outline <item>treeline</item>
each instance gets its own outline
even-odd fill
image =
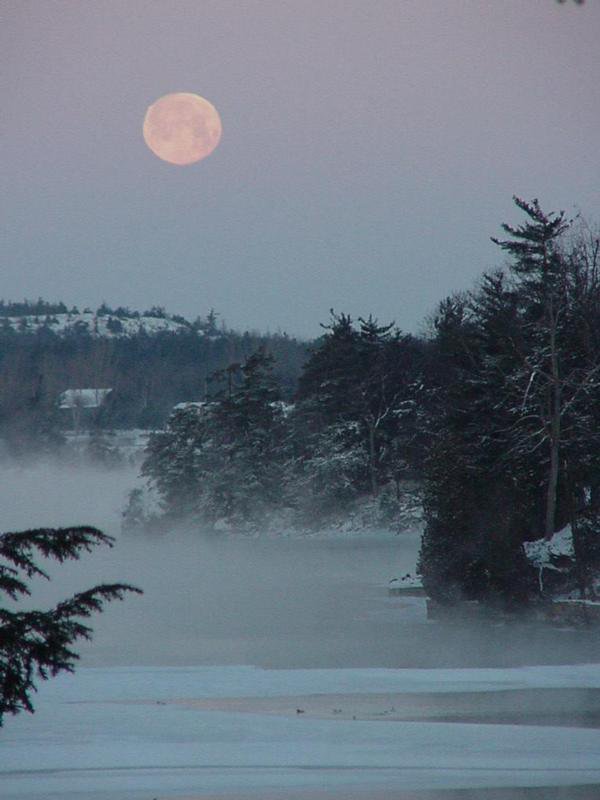
[[[210,312],[206,319],[199,317],[192,323],[188,322],[181,316],[168,314],[163,306],[154,306],[142,312],[133,310],[126,306],[120,306],[113,308],[104,302],[94,311],[89,307],[83,307],[81,311],[76,305],[69,307],[62,301],[50,302],[38,297],[38,300],[6,301],[0,298],[0,318],[7,317],[53,317],[60,315],[96,314],[98,316],[114,316],[118,318],[126,318],[137,319],[141,317],[170,318],[196,328],[213,325],[217,322],[214,311]]]
[[[419,566],[428,595],[444,603],[468,598],[518,606],[541,592],[540,578],[526,558],[522,543],[551,535],[570,523],[575,551],[572,571],[561,576],[563,587],[575,583],[583,596],[593,594],[600,560],[600,240],[582,226],[571,226],[561,214],[544,214],[538,203],[515,200],[526,219],[520,227],[503,226],[507,238],[496,242],[511,259],[506,269],[485,274],[476,289],[443,300],[431,322],[429,336],[419,340],[371,318],[354,321],[344,314],[334,315],[302,368],[293,404],[281,404],[281,389],[273,375],[273,358],[262,348],[216,377],[221,387],[207,404],[183,407],[174,413],[164,431],[153,436],[142,471],[159,500],[160,512],[172,518],[193,517],[218,528],[260,526],[275,512],[293,523],[316,524],[347,511],[359,500],[370,500],[373,515],[393,517],[402,501],[402,483],[409,478],[423,479],[425,528]],[[130,523],[144,515],[139,491],[129,507]]]
[[[392,325],[381,325],[371,318],[354,323],[349,316],[332,314],[331,322],[313,348],[300,376],[293,404],[285,401],[272,369],[276,359],[262,347],[241,364],[234,364],[212,377],[218,389],[209,402],[184,406],[174,411],[165,430],[151,437],[142,471],[159,497],[162,510],[170,519],[195,518],[212,525],[240,528],[263,526],[268,516],[307,526],[338,517],[364,496],[373,499],[373,513],[390,521],[402,500],[400,488],[402,481],[419,476],[422,460],[413,382],[424,368],[426,346],[413,337],[404,335]],[[128,523],[141,522],[140,492],[136,492],[128,513]]]
[[[58,403],[60,394],[68,388],[112,388],[112,392],[93,418],[93,427],[100,429],[162,427],[175,403],[202,399],[213,390],[208,379],[211,374],[233,362],[240,362],[262,345],[277,357],[277,374],[284,396],[292,397],[301,367],[306,357],[306,344],[283,334],[263,335],[249,332],[239,333],[216,326],[215,314],[172,332],[166,331],[150,335],[143,331],[124,337],[92,336],[88,330],[76,325],[58,333],[43,326],[31,332],[0,328],[0,437],[11,453],[52,448],[59,442],[62,429],[71,425],[70,417],[61,418]]]
[[[537,202],[515,201],[527,219],[520,227],[503,226],[507,239],[494,240],[510,259],[508,267],[485,275],[476,291],[446,299],[436,316],[433,342],[441,369],[429,390],[429,426],[431,439],[425,464],[427,525],[423,541],[420,566],[428,593],[439,600],[495,598],[503,602],[520,604],[540,590],[539,581],[524,556],[523,541],[547,538],[570,523],[574,550],[573,572],[563,581],[560,574],[564,564],[552,565],[564,586],[575,583],[582,596],[593,594],[596,571],[600,562],[600,239],[583,226],[573,227],[562,214],[545,214]]]
[[[37,301],[26,300],[14,302],[0,299],[0,317],[41,316],[72,313],[79,313],[75,306],[70,310],[62,301],[57,303],[48,302],[39,297]]]

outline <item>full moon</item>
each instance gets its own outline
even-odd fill
[[[160,159],[175,165],[188,165],[204,159],[215,149],[221,139],[222,127],[220,117],[216,109],[209,101],[194,93],[179,92],[162,96],[147,109],[143,126],[143,136],[148,147]]]

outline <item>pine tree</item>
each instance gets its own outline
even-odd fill
[[[332,311],[332,321],[325,328],[326,333],[313,349],[300,377],[295,416],[302,418],[307,433],[305,462],[322,464],[319,452],[332,434],[332,450],[337,451],[341,435],[347,439],[349,456],[344,473],[348,479],[351,474],[355,495],[369,492],[374,498],[395,473],[395,463],[400,459],[395,444],[399,431],[400,407],[410,396],[409,387],[414,376],[416,349],[412,338],[403,336],[393,324],[380,325],[374,317],[359,318],[357,327],[350,316],[343,314],[337,315]],[[323,471],[319,470],[320,481],[326,491]]]
[[[427,526],[420,561],[427,587],[439,596],[489,597],[499,592],[505,599],[522,600],[535,590],[523,559],[522,542],[540,537],[540,530],[548,537],[570,521],[574,534],[580,588],[588,581],[583,564],[595,524],[586,523],[592,512],[592,487],[599,485],[600,285],[596,250],[566,245],[564,215],[545,215],[536,200],[531,205],[516,199],[517,206],[528,215],[524,226],[503,226],[512,239],[497,243],[513,257],[508,271],[485,275],[479,289],[441,305],[434,344],[443,368],[436,373],[436,404],[431,408],[432,446],[427,460]]]
[[[325,333],[311,350],[309,358],[304,367],[298,383],[297,401],[301,402],[310,401],[314,406],[315,426],[331,424],[352,417],[354,410],[356,384],[360,381],[362,361],[360,354],[359,334],[350,316],[343,313],[338,315],[331,309],[331,323],[322,326]]]
[[[282,410],[279,388],[273,374],[274,358],[262,347],[248,357],[240,369],[241,381],[237,387],[230,388],[218,403],[215,412],[215,422],[221,454],[221,466],[213,476],[211,490],[216,499],[215,505],[221,507],[222,515],[241,524],[260,519],[268,509],[277,507],[282,504],[281,483],[279,478],[282,437]]]
[[[527,483],[521,480],[514,461],[506,465],[501,431],[506,420],[499,400],[502,396],[502,369],[495,370],[500,363],[508,370],[510,358],[503,350],[501,330],[511,330],[512,301],[499,274],[485,280],[479,293],[472,296],[450,298],[441,305],[436,324],[436,350],[445,367],[438,374],[430,409],[431,445],[425,463],[425,527],[419,565],[428,594],[439,601],[450,602],[460,599],[475,599],[511,605],[525,600],[535,585],[522,551],[522,538],[532,526],[528,513]]]
[[[528,391],[536,380],[541,380],[544,396],[544,406],[539,418],[540,426],[538,436],[547,443],[549,459],[544,530],[546,538],[551,538],[555,529],[563,405],[561,367],[561,329],[568,302],[566,291],[564,266],[558,243],[569,226],[564,220],[564,213],[547,215],[542,211],[536,199],[530,204],[515,197],[515,203],[529,218],[527,222],[517,228],[504,224],[503,229],[512,237],[508,240],[492,240],[513,257],[511,269],[519,282],[519,292],[526,306],[524,320],[530,331],[529,342],[537,344],[525,356],[525,374],[529,373],[528,383],[522,398],[523,406],[528,402]]]
[[[25,710],[33,713],[32,693],[36,691],[36,679],[44,680],[65,671],[72,672],[78,656],[71,646],[80,639],[91,639],[92,629],[81,621],[102,610],[104,603],[116,599],[122,599],[126,592],[140,593],[139,589],[126,584],[101,584],[66,599],[50,610],[19,611],[0,607],[0,726],[5,713],[15,714]],[[40,529],[0,534],[0,593],[14,602],[30,594],[27,580],[35,577],[48,578],[47,574],[34,560],[35,554],[62,562],[79,558],[82,553],[98,545],[112,546],[113,539],[93,527],[76,527],[63,529]]]
[[[502,226],[512,238],[497,243],[512,256],[511,270],[521,309],[519,342],[514,342],[515,353],[519,361],[506,384],[506,396],[511,402],[510,452],[526,458],[534,454],[545,466],[545,487],[544,535],[548,540],[568,516],[572,493],[577,491],[573,481],[575,474],[581,470],[577,462],[584,457],[581,446],[589,453],[594,452],[593,443],[600,444],[595,425],[595,415],[590,413],[600,399],[600,355],[591,345],[590,336],[596,336],[600,319],[600,289],[596,268],[586,264],[578,251],[565,252],[564,235],[569,227],[562,214],[544,214],[536,200],[529,204],[515,197],[516,205],[527,214],[528,220],[517,228]]]
[[[284,414],[277,382],[273,374],[273,357],[260,347],[241,365],[235,363],[213,375],[213,382],[219,382],[225,386],[210,402],[189,404],[173,411],[165,430],[151,436],[142,473],[158,491],[165,512],[169,517],[195,518],[209,524],[221,519],[232,525],[256,524],[269,509],[277,508],[283,503],[281,475],[284,433]]]
[[[146,449],[146,456],[140,473],[149,479],[151,486],[158,491],[164,512],[171,518],[184,518],[199,514],[205,509],[209,482],[214,471],[220,468],[219,452],[215,441],[214,404],[189,404],[173,411],[164,430],[152,434]]]

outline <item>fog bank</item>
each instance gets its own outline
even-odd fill
[[[423,599],[387,597],[387,581],[415,569],[420,535],[383,533],[360,537],[318,538],[218,536],[195,529],[159,534],[120,534],[120,512],[136,477],[133,469],[109,472],[83,467],[75,469],[50,463],[27,467],[0,467],[0,497],[3,511],[2,530],[16,530],[39,525],[94,524],[117,538],[114,549],[99,549],[75,564],[51,565],[52,584],[37,582],[31,604],[43,607],[99,582],[126,581],[141,587],[146,594],[111,604],[103,615],[93,618],[94,640],[79,647],[83,665],[175,665],[250,664],[269,667],[420,667],[507,666],[525,664],[600,661],[600,642],[587,631],[563,630],[537,625],[447,625],[426,621]]]

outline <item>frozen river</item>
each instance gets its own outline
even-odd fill
[[[97,581],[120,579],[139,584],[146,594],[114,605],[94,622],[95,640],[81,648],[82,663],[75,676],[63,676],[40,687],[36,715],[7,718],[0,735],[0,796],[5,800],[54,800],[241,796],[289,799],[306,795],[357,798],[437,796],[451,798],[554,798],[562,786],[568,799],[600,797],[600,643],[593,633],[531,626],[444,626],[426,621],[422,600],[387,597],[388,579],[414,569],[419,535],[356,537],[352,539],[215,539],[191,533],[121,539],[113,551],[97,552],[78,564],[54,569],[54,583],[36,588],[34,600],[43,605]],[[88,522],[115,533],[129,475],[38,468],[3,471],[0,493],[7,528]],[[447,794],[452,788],[477,794]]]
[[[150,798],[160,796],[230,794],[288,789],[392,792],[456,788],[564,786],[600,781],[600,730],[567,727],[384,720],[402,697],[450,696],[474,690],[491,695],[507,691],[555,690],[560,687],[600,688],[600,672],[594,667],[462,670],[266,670],[238,667],[194,667],[190,668],[121,668],[85,669],[47,684],[39,696],[37,716],[10,721],[3,735],[1,780],[4,800],[97,797]],[[238,701],[236,711],[218,709],[223,697]],[[264,703],[261,714],[244,707],[250,697]],[[304,714],[298,714],[297,701],[303,703]],[[335,719],[345,711],[356,715]]]

